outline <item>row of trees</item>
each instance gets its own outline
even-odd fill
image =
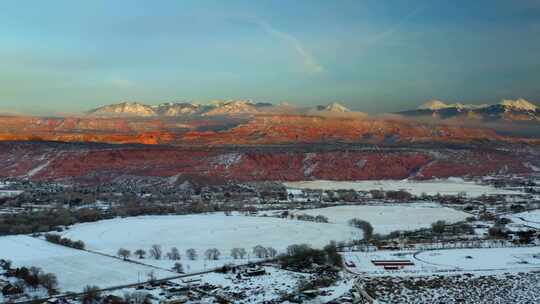
[[[74,241],[70,239],[65,237],[61,237],[60,235],[51,233],[49,233],[45,235],[45,240],[52,243],[76,249],[83,250],[85,249],[85,244],[84,242],[80,240]]]
[[[123,248],[118,249],[117,255],[125,260],[129,259],[132,255],[142,260],[148,256],[154,259],[159,260],[165,256],[167,259],[176,261],[181,259],[181,255],[179,249],[175,247],[171,248],[170,251],[164,254],[161,246],[154,243],[148,251],[142,249],[138,249],[132,253],[130,250]],[[275,258],[278,252],[274,247],[265,247],[261,245],[256,245],[252,250],[253,255],[258,258]],[[221,253],[218,248],[210,248],[205,251],[204,254],[205,259],[210,260],[219,260]],[[230,254],[233,259],[243,259],[246,257],[247,253],[246,249],[242,248],[232,248]],[[192,248],[185,250],[185,255],[188,260],[195,260],[198,258],[198,254],[196,250]]]
[[[160,260],[165,257],[171,260],[181,260],[181,254],[178,248],[172,247],[168,253],[164,253],[162,248],[159,244],[155,244],[147,251],[143,249],[137,249],[132,253],[130,250],[123,248],[118,249],[117,255],[125,260],[129,259],[132,255],[140,259],[145,259],[147,256],[156,260]],[[218,259],[220,254],[218,249],[213,248],[206,251],[205,256],[209,259]],[[185,250],[185,255],[187,259],[191,260],[195,260],[198,258],[198,254],[196,250],[192,248]]]
[[[181,256],[180,252],[178,248],[174,247],[168,252],[164,254],[162,247],[158,244],[154,244],[148,251],[142,249],[138,249],[132,253],[140,259],[144,259],[147,255],[154,259],[159,260],[165,256],[171,260],[180,260]],[[131,250],[123,248],[119,248],[116,254],[126,260],[132,256]]]

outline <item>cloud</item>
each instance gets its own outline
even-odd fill
[[[292,47],[298,55],[302,58],[305,68],[309,71],[313,73],[320,73],[324,72],[324,68],[316,59],[297,38],[285,32],[280,31],[273,27],[268,23],[262,20],[255,20],[255,23],[261,27],[265,31],[269,34],[279,39],[284,41]]]
[[[408,21],[426,9],[427,5],[425,6],[420,6],[416,8],[399,20],[393,25],[387,29],[376,34],[370,39],[364,43],[364,50],[368,49],[373,46],[389,38],[399,31]]]

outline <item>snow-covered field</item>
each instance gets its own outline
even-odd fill
[[[468,197],[477,197],[483,195],[508,194],[520,194],[520,192],[502,189],[498,189],[488,185],[483,185],[457,178],[425,181],[401,180],[358,181],[330,181],[324,180],[291,182],[284,182],[285,187],[300,189],[312,189],[333,190],[352,189],[358,191],[382,190],[391,191],[405,190],[414,195],[420,196],[423,192],[429,195],[457,195],[464,192]]]
[[[256,245],[275,248],[280,252],[284,251],[287,246],[294,244],[307,243],[315,247],[323,247],[333,240],[340,241],[361,238],[361,230],[339,224],[326,224],[266,217],[234,216],[226,216],[222,214],[205,214],[203,215],[156,216],[146,216],[114,219],[75,225],[64,233],[66,237],[84,241],[89,249],[109,254],[115,254],[120,247],[133,251],[140,249],[148,250],[154,244],[160,245],[165,253],[173,247],[177,247],[183,256],[186,249],[193,248],[197,250],[200,256],[206,249],[215,248],[220,250],[223,256],[229,255],[231,249],[237,247],[244,248],[249,252]]]
[[[0,190],[0,198],[7,197],[13,197],[18,195],[22,193],[24,191],[12,190]]]
[[[45,272],[50,272],[56,274],[61,292],[74,291],[72,292],[82,291],[86,285],[96,285],[100,287],[107,287],[133,283],[137,283],[140,277],[141,281],[147,281],[147,274],[153,270],[157,278],[161,278],[173,276],[171,272],[163,271],[146,266],[127,262],[117,259],[57,245],[38,239],[22,235],[10,236],[0,237],[0,258],[12,260],[14,265],[18,267],[24,266],[28,267],[35,266],[42,268]]]
[[[344,253],[345,261],[354,263],[354,267],[349,268],[354,272],[377,276],[386,275],[398,276],[406,275],[453,274],[463,272],[494,273],[540,270],[540,247],[508,247],[503,248],[461,249],[452,249],[430,250],[417,253],[413,251],[379,251],[363,253],[359,252],[352,252]],[[409,260],[415,264],[412,266],[406,266],[401,270],[385,270],[380,266],[375,266],[371,261],[373,260]]]
[[[469,271],[476,270],[500,270],[511,269],[513,270],[531,268],[540,268],[540,247],[521,247],[519,248],[493,248],[471,249],[455,249],[445,250],[425,251],[416,255],[416,260],[439,267]]]
[[[535,210],[531,211],[514,214],[507,216],[510,219],[515,223],[535,228],[540,229],[540,210]]]
[[[440,219],[450,223],[457,222],[464,220],[471,215],[470,214],[435,204],[413,204],[411,205],[362,205],[340,206],[297,211],[296,214],[308,214],[313,216],[322,215],[327,217],[331,223],[347,224],[350,219],[357,218],[370,222],[374,228],[374,232],[384,234],[399,230],[412,230],[429,226]]]

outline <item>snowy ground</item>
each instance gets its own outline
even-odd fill
[[[540,210],[534,210],[532,211],[531,211],[520,213],[505,216],[510,219],[515,223],[518,224],[521,224],[525,226],[532,227],[538,229],[540,229]]]
[[[358,191],[382,190],[389,191],[405,190],[414,195],[420,196],[423,192],[429,195],[457,195],[463,192],[469,197],[477,197],[483,195],[508,194],[522,194],[521,192],[495,188],[491,186],[478,184],[458,178],[451,178],[447,179],[426,181],[398,180],[362,181],[328,181],[324,180],[292,182],[284,182],[285,187],[300,189],[316,189],[329,190],[352,189]]]
[[[450,276],[406,277],[372,277],[363,279],[365,288],[379,303],[396,304],[406,303],[417,304],[450,304],[459,303],[482,304],[531,304],[540,302],[540,273],[527,272],[529,273],[508,273],[492,275],[475,275],[465,274]]]
[[[351,271],[368,275],[381,276],[381,275],[404,276],[412,276],[434,274],[452,274],[466,272],[491,273],[509,272],[530,271],[540,270],[540,247],[514,247],[510,248],[455,249],[428,250],[417,253],[413,251],[379,251],[363,253],[361,252],[352,252],[344,253],[345,262],[354,263],[354,267],[348,267]],[[414,263],[414,266],[406,266],[401,270],[386,270],[382,267],[373,265],[372,260],[408,260]]]
[[[399,230],[411,230],[428,227],[433,223],[439,220],[443,220],[450,223],[462,221],[471,216],[469,214],[435,204],[415,204],[411,205],[363,205],[341,206],[323,208],[297,211],[296,214],[308,214],[313,216],[322,215],[327,217],[331,223],[347,224],[350,219],[357,218],[368,221],[373,225],[375,233],[380,233],[384,234]]]
[[[18,195],[22,193],[24,191],[12,190],[0,190],[0,198],[7,197],[13,197]]]
[[[266,303],[270,301],[276,301],[284,294],[289,294],[294,293],[300,280],[310,278],[309,274],[298,273],[269,266],[264,266],[266,273],[265,275],[250,277],[243,276],[239,278],[233,273],[221,274],[223,273],[209,273],[190,277],[189,280],[193,281],[197,281],[201,284],[209,284],[217,288],[215,294],[222,296],[238,304],[249,303]],[[326,295],[321,295],[305,303],[315,304],[326,303],[335,299],[347,293],[351,288],[354,281],[350,274],[344,273],[344,277],[338,280],[334,286],[320,289]],[[141,291],[152,295],[159,299],[163,297],[163,290],[157,288]],[[126,289],[116,290],[112,294],[119,296],[129,293],[137,292],[136,288],[124,288]],[[189,303],[217,303],[211,296],[197,301],[187,302]],[[187,284],[186,282],[179,279],[171,281],[181,285]]]
[[[61,292],[74,291],[72,292],[82,291],[85,285],[96,285],[100,287],[107,287],[133,283],[137,283],[140,277],[141,281],[147,281],[147,274],[154,271],[157,278],[169,277],[175,275],[170,272],[158,270],[151,267],[125,262],[117,259],[57,245],[38,239],[23,235],[11,236],[0,237],[0,258],[12,260],[14,266],[19,267],[24,266],[28,267],[35,266],[42,268],[45,272],[50,272],[56,274]]]
[[[253,247],[257,245],[274,248],[283,253],[287,246],[294,244],[306,243],[319,248],[328,244],[331,240],[344,241],[361,238],[361,231],[343,224],[327,224],[266,217],[226,216],[222,214],[206,214],[204,215],[158,216],[146,216],[114,219],[75,225],[65,232],[64,236],[85,242],[88,249],[108,254],[115,255],[120,247],[133,251],[138,249],[149,250],[154,243],[160,245],[165,253],[173,247],[177,247],[182,255],[182,262],[185,268],[189,266],[191,271],[217,266],[233,261],[228,257],[231,249],[236,247],[243,248],[250,254]],[[215,248],[219,249],[222,255],[219,262],[204,261],[202,256],[205,250]],[[145,259],[144,262],[163,267],[170,268],[175,261]],[[199,255],[198,261],[188,262],[185,256],[185,251],[190,248],[195,248]]]

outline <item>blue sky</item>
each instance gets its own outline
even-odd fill
[[[139,1],[5,0],[0,2],[0,108],[32,113],[77,112],[101,105],[126,100],[153,103],[187,100],[205,102],[215,99],[247,98],[267,102],[287,101],[304,106],[339,101],[354,109],[373,113],[403,110],[435,98],[450,102],[493,103],[505,98],[523,97],[538,103],[540,99],[540,0],[454,0],[299,1]]]

